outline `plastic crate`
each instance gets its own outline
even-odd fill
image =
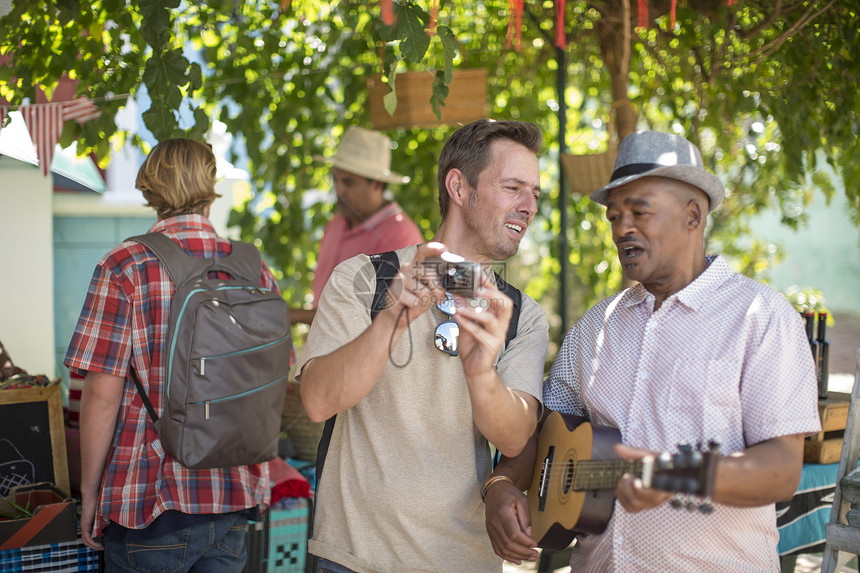
[[[80,539],[76,541],[57,543],[4,550],[0,551],[0,572],[50,572],[54,573],[99,572],[103,570],[101,553],[86,547]]]
[[[312,501],[308,499],[290,498],[290,508],[271,508],[259,522],[248,522],[247,549],[248,557],[243,573],[305,573],[307,558],[307,546],[309,519]]]

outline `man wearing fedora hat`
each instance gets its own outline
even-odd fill
[[[704,234],[708,213],[718,206],[726,193],[719,179],[705,170],[698,148],[681,136],[655,132],[638,132],[622,140],[610,184],[590,194],[591,199],[604,205],[625,277],[638,283],[595,305],[569,330],[542,390],[547,409],[585,417],[594,424],[618,429],[622,445],[614,446],[617,456],[635,459],[677,449],[680,444],[719,444],[719,454],[709,500],[694,500],[705,512],[673,509],[672,493],[644,487],[641,477],[627,474],[616,483],[614,511],[604,532],[578,536],[571,558],[572,571],[779,571],[775,502],[792,497],[801,475],[804,435],[820,431],[814,369],[800,316],[779,292],[733,272],[722,256],[705,256]],[[497,554],[513,562],[536,559],[528,503],[521,490],[529,487],[535,458],[536,436],[519,458],[502,460],[494,472],[499,477],[487,492],[487,528]]]
[[[397,203],[386,197],[385,184],[406,184],[411,179],[407,176],[391,171],[391,152],[390,139],[381,133],[357,127],[348,127],[333,157],[315,156],[314,159],[331,165],[331,174],[336,194],[336,213],[326,226],[321,240],[313,282],[314,308],[291,310],[291,322],[311,322],[323,288],[337,265],[358,254],[369,255],[397,249],[424,241],[422,235],[414,222],[405,214]]]
[[[387,290],[379,284],[372,258],[359,254],[336,267],[324,289],[297,371],[303,405],[312,421],[327,421],[317,462],[317,499],[309,552],[321,559],[318,572],[397,573],[406,571],[500,573],[503,566],[486,537],[480,491],[491,470],[490,442],[512,457],[523,448],[535,428],[548,339],[546,318],[538,303],[524,293],[512,292],[498,277],[480,270],[514,255],[537,210],[540,188],[539,154],[543,135],[534,123],[480,120],[459,128],[449,138],[440,154],[437,178],[442,222],[431,242],[394,251],[399,270]],[[448,299],[438,275],[439,265],[429,259],[451,252],[473,262],[475,297]],[[376,307],[374,294],[387,294],[384,306]]]

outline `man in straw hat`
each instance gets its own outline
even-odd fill
[[[708,213],[718,206],[726,193],[719,179],[704,169],[699,149],[679,135],[641,131],[622,140],[610,184],[590,194],[591,199],[604,205],[625,277],[638,283],[593,306],[569,331],[542,390],[546,408],[585,417],[594,425],[618,428],[622,445],[615,445],[615,455],[636,460],[662,451],[677,452],[679,444],[720,444],[710,499],[683,499],[682,506],[698,506],[705,511],[676,510],[672,493],[644,487],[640,476],[627,474],[616,483],[614,512],[604,531],[578,537],[571,553],[573,571],[779,571],[775,502],[792,497],[801,475],[804,435],[820,431],[814,367],[800,316],[777,291],[733,272],[722,256],[705,256],[704,233]],[[537,558],[535,536],[528,504],[521,490],[529,488],[535,461],[535,438],[519,458],[500,462],[487,493],[487,528],[497,554],[516,563]]]
[[[291,321],[311,323],[323,288],[337,265],[358,254],[368,255],[397,249],[422,242],[423,238],[416,224],[405,214],[397,203],[386,197],[386,184],[404,184],[409,182],[409,177],[391,171],[391,152],[390,139],[381,133],[357,127],[348,127],[333,157],[315,156],[314,159],[331,165],[331,174],[337,198],[336,213],[326,226],[320,243],[317,265],[313,279],[314,308],[291,310]]]
[[[489,269],[491,262],[512,257],[536,213],[540,190],[539,153],[543,137],[534,123],[480,120],[454,131],[440,155],[437,181],[442,222],[432,242],[395,251],[399,271],[388,288],[387,301],[372,318],[377,281],[372,259],[361,254],[337,266],[325,288],[297,372],[303,405],[312,421],[327,421],[317,465],[318,494],[309,552],[321,559],[319,571],[398,573],[402,571],[500,573],[502,566],[485,533],[480,489],[491,468],[489,442],[511,457],[519,453],[535,429],[548,338],[545,314],[533,299],[476,268],[475,297],[447,299],[438,275],[439,265],[427,260],[450,251]]]

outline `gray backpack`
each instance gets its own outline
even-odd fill
[[[150,233],[128,239],[145,245],[156,255],[171,277],[175,290],[170,307],[168,334],[164,351],[166,373],[162,398],[162,415],[159,419],[133,368],[132,376],[167,453],[184,466],[194,469],[229,467],[259,463],[276,457],[292,347],[287,303],[279,294],[260,286],[261,258],[258,250],[251,244],[233,241],[231,253],[223,257],[205,258],[190,256],[176,243],[161,233]],[[209,274],[216,271],[227,272],[233,279],[209,279]]]

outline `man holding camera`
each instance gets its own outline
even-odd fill
[[[454,253],[487,269],[492,262],[512,257],[535,214],[540,193],[538,159],[543,138],[535,125],[525,122],[480,120],[455,131],[440,156],[438,176],[442,222],[432,242],[396,250],[399,271],[391,282],[385,304],[370,318],[378,277],[370,258],[362,254],[338,265],[324,289],[298,371],[303,403],[312,421],[328,420],[318,459],[318,498],[309,552],[319,558],[318,572],[501,571],[501,560],[495,555],[485,532],[480,491],[491,470],[489,441],[508,457],[520,453],[535,428],[547,343],[547,321],[536,301],[523,294],[517,308],[490,273],[478,273],[472,294],[447,298],[441,278],[447,268],[467,274],[469,265],[447,265]],[[516,336],[510,337],[511,316],[516,315]]]

